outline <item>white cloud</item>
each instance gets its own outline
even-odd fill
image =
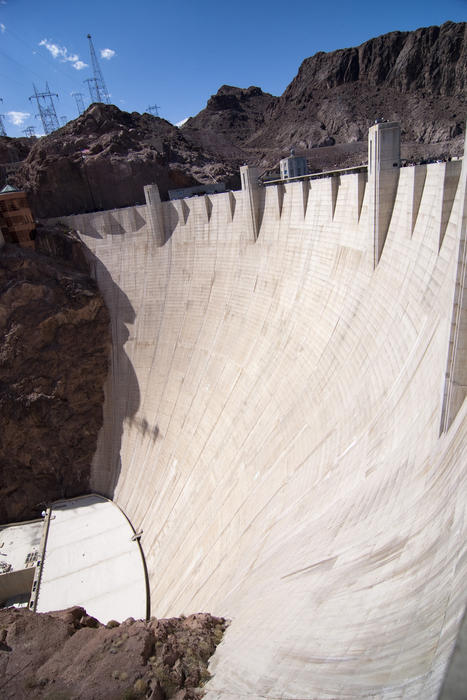
[[[47,41],[48,40],[44,39],[39,42],[39,46],[45,46],[49,51],[52,54],[53,58],[57,58],[61,53],[60,49],[57,45]]]
[[[0,23],[0,29],[1,33],[4,33],[6,29],[6,26],[2,23]]]
[[[80,60],[78,60],[72,64],[74,69],[79,70],[81,70],[86,67],[88,67],[88,64]]]
[[[187,117],[182,120],[176,123],[175,126],[180,127],[184,125],[188,120],[191,117]]]
[[[80,60],[77,60],[77,61],[73,63],[73,67],[77,70],[81,70],[89,65]]]
[[[58,58],[62,62],[70,62],[76,70],[80,70],[88,66],[87,64],[80,60],[78,54],[69,54],[66,47],[62,47],[46,39],[44,39],[39,42],[39,46],[44,46],[50,53],[54,59]]]
[[[11,123],[16,126],[22,126],[27,118],[31,116],[30,113],[18,111],[8,111],[7,115]]]
[[[109,60],[114,57],[116,53],[114,50],[107,48],[100,50],[101,57],[105,59]]]

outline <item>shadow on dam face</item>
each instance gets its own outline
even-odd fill
[[[262,209],[252,238],[250,202],[241,192],[213,195],[211,212],[196,198],[185,201],[186,210],[163,245],[153,237],[149,211],[137,207],[147,226],[136,229],[133,208],[114,213],[126,234],[109,236],[98,215],[67,217],[93,253],[96,277],[111,313],[114,344],[111,373],[106,392],[105,418],[93,467],[93,488],[114,498],[140,532],[150,579],[152,614],[160,617],[204,610],[231,618],[231,624],[211,663],[212,680],[206,686],[208,698],[391,698],[437,698],[467,598],[466,440],[467,414],[462,373],[465,369],[465,178],[457,164],[439,163],[426,166],[420,179],[412,168],[401,168],[386,238],[379,240],[377,265],[368,212],[370,202],[360,173],[316,181],[306,188],[301,182],[266,188],[258,200]],[[440,432],[444,403],[453,394],[451,424]],[[159,223],[174,215],[169,204],[162,203]]]
[[[125,421],[133,421],[140,404],[140,393],[137,377],[132,364],[125,351],[125,346],[136,318],[135,312],[127,296],[113,280],[111,274],[97,256],[88,251],[87,257],[92,275],[96,280],[109,308],[119,309],[117,313],[111,315],[112,351],[110,372],[105,388],[104,425],[99,436],[95,459],[106,465],[105,469],[99,472],[99,478],[96,482],[96,487],[112,497],[121,472],[120,447]]]

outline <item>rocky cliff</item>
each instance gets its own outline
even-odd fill
[[[186,139],[207,152],[215,152],[221,154],[223,158],[228,159],[236,158],[243,159],[248,156],[248,152],[244,147],[245,143],[263,127],[269,110],[278,102],[278,98],[264,92],[258,87],[252,86],[245,89],[224,85],[208,101],[206,108],[196,116],[189,119],[183,126],[182,132]]]
[[[411,32],[392,32],[369,40],[357,47],[338,50],[330,53],[319,52],[302,63],[297,76],[287,89],[283,96],[292,95],[306,83],[309,88],[322,88],[331,89],[347,83],[361,81],[370,87],[383,86],[394,88],[402,92],[413,92],[419,90],[434,96],[460,96],[464,94],[467,82],[467,66],[466,23],[447,22],[440,27],[436,26],[421,28]]]
[[[129,619],[122,624],[112,621],[105,626],[86,614],[84,608],[76,607],[64,611],[38,615],[25,609],[0,610],[0,658],[1,694],[3,699],[44,698],[62,700],[77,698],[85,700],[114,700],[148,698],[155,700],[194,700],[200,696],[200,688],[209,677],[207,666],[209,658],[222,638],[226,625],[225,619],[205,614],[197,614],[184,618],[159,619],[153,618],[148,622]]]
[[[25,250],[13,245],[4,246],[0,255],[0,418],[2,429],[0,445],[0,522],[10,522],[39,516],[45,501],[86,493],[89,489],[90,468],[102,419],[103,385],[107,375],[110,346],[109,315],[95,283],[88,274],[86,260],[80,241],[72,234],[62,230],[37,232],[36,251]]]
[[[465,89],[467,84],[467,24],[447,22],[440,27],[421,28],[413,32],[393,32],[370,40],[359,46],[326,53],[321,52],[303,61],[297,75],[279,99],[270,106],[264,125],[249,141],[249,145],[261,148],[291,144],[303,149],[360,141],[366,138],[369,125],[379,116],[401,122],[403,141],[430,144],[454,139],[463,133],[466,115]]]

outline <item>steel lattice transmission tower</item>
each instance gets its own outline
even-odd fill
[[[7,136],[3,121],[3,119],[5,115],[1,114],[0,115],[0,136]],[[0,102],[3,102],[3,100],[4,99],[0,98]]]
[[[159,111],[158,113],[159,106],[157,105],[151,105],[153,106],[149,106],[146,108],[146,112],[152,114],[152,115],[158,117],[159,115]]]
[[[33,126],[27,126],[23,131],[24,135],[29,138],[34,136],[35,134],[35,127]]]
[[[101,96],[97,87],[97,82],[95,78],[88,78],[83,82],[87,83],[90,96],[91,103],[98,102],[102,102]]]
[[[92,101],[103,102],[110,105],[109,93],[106,86],[104,80],[90,34],[88,34],[87,37],[89,41],[91,60],[94,77],[85,81],[89,83],[89,89]]]
[[[36,86],[33,84],[35,94],[28,99],[31,101],[35,99],[37,102],[39,113],[43,126],[45,134],[49,134],[60,127],[53,100],[53,96],[58,98],[58,93],[51,93],[48,83],[46,83],[46,91],[41,93],[38,92]]]
[[[84,100],[84,96],[83,93],[79,92],[73,92],[71,95],[75,98],[76,104],[78,111],[78,115],[82,114],[85,110]]]

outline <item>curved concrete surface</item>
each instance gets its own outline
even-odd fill
[[[388,233],[378,265],[374,266],[375,244],[369,222],[369,197],[362,173],[270,188],[253,194],[249,190],[69,218],[92,251],[96,275],[112,314],[114,344],[111,376],[107,386],[105,420],[94,465],[94,489],[112,496],[140,530],[150,578],[152,615],[161,616],[206,610],[233,620],[212,662],[208,698],[436,698],[467,600],[466,506],[465,297],[465,171],[456,162],[401,169]]]
[[[85,608],[88,614],[96,617],[105,624],[112,619],[122,621],[130,617],[145,618],[147,613],[146,596],[146,582],[144,562],[132,526],[120,509],[112,502],[94,493],[83,497],[58,501],[51,504],[46,536],[44,540],[45,549],[35,608],[38,613],[65,609],[73,605],[79,605]]]

